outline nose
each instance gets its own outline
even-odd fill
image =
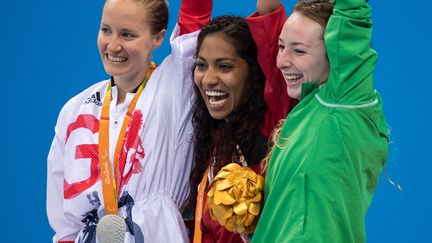
[[[280,51],[278,52],[277,59],[277,66],[279,69],[288,68],[292,66],[292,54],[286,49],[282,51]]]
[[[215,68],[209,67],[205,72],[203,76],[202,82],[204,86],[209,86],[209,87],[217,85],[218,81],[218,76],[216,70],[213,69]]]
[[[108,43],[107,49],[108,47],[109,52],[113,53],[120,52],[122,49],[121,41],[116,37],[111,37]]]

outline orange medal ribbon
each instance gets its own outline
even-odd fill
[[[196,206],[195,217],[194,234],[193,243],[201,243],[202,239],[201,222],[203,210],[203,206],[204,194],[207,182],[208,175],[210,168],[211,167],[208,167],[205,172],[200,184],[197,197],[197,204]]]
[[[112,173],[109,156],[109,114],[112,92],[111,87],[111,83],[109,83],[104,99],[101,114],[99,128],[99,143],[98,150],[103,196],[106,214],[118,214],[118,198],[117,189],[121,179],[120,173],[118,170],[118,163],[122,147],[123,147],[126,131],[131,121],[132,115],[139,97],[143,90],[151,74],[156,69],[156,64],[152,62],[149,70],[145,78],[139,87],[130,105],[129,106],[120,131],[117,142],[114,155],[114,177]]]

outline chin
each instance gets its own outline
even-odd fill
[[[109,68],[105,69],[107,74],[108,74],[114,77],[117,77],[125,75],[126,72],[125,71],[112,68]]]
[[[210,114],[211,117],[216,120],[223,120],[228,116],[222,115],[214,115]]]
[[[294,99],[300,100],[301,96],[301,90],[288,90],[287,92],[288,96]]]
[[[209,112],[211,117],[214,119],[219,120],[223,120],[227,118],[229,114],[227,114],[220,112]]]

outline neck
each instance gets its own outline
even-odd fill
[[[116,78],[114,78],[114,81],[117,87],[118,93],[117,101],[117,105],[123,103],[125,99],[127,93],[133,91],[140,83],[141,82],[137,81],[129,83],[118,82]]]
[[[150,67],[149,63],[144,69],[143,67],[141,74],[134,78],[128,78],[120,76],[114,76],[114,82],[117,87],[118,91],[117,105],[122,103],[126,100],[125,99],[127,93],[132,91],[138,87],[144,79],[145,78]]]

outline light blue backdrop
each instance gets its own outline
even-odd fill
[[[59,110],[68,99],[93,83],[106,78],[98,53],[96,42],[103,0],[46,1],[12,0],[0,2],[0,79],[3,86],[0,96],[3,101],[0,123],[1,155],[0,183],[1,187],[1,216],[0,242],[50,242],[53,233],[49,226],[45,212],[46,180],[46,158],[53,135],[53,130]],[[376,85],[383,97],[388,122],[392,129],[392,141],[387,169],[392,179],[402,185],[402,191],[397,191],[383,175],[372,205],[367,216],[367,226],[368,242],[432,242],[431,229],[432,184],[431,133],[431,105],[429,92],[431,64],[429,59],[432,53],[429,35],[432,31],[430,24],[430,4],[425,0],[402,1],[398,0],[384,1],[372,0],[374,27],[373,46],[378,50],[380,57],[376,73]],[[214,0],[214,15],[227,13],[249,15],[255,8],[255,0]],[[176,18],[180,0],[171,1],[172,18],[168,30],[172,30]],[[153,55],[158,63],[168,54],[169,48],[166,40],[164,46]],[[286,9],[291,9],[293,1],[284,1]]]

